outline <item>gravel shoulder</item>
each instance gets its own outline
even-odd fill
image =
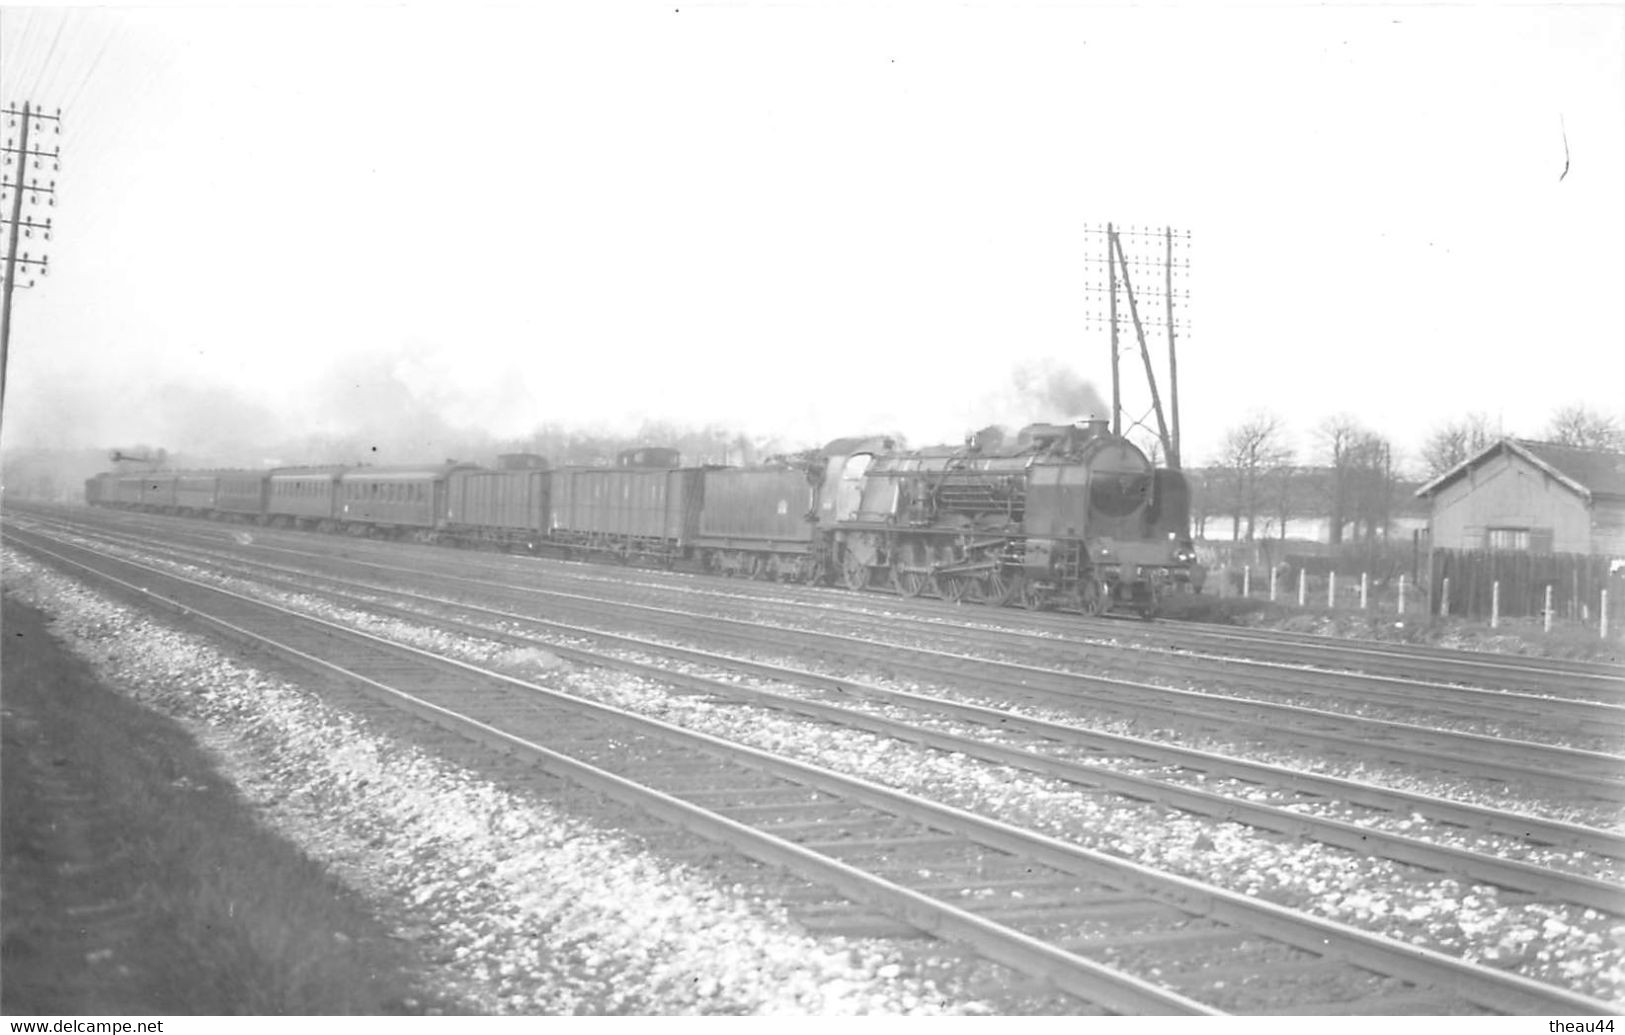
[[[264,827],[185,726],[107,688],[97,672],[58,639],[47,614],[15,598],[9,568],[3,607],[4,651],[0,653],[0,767],[0,896],[0,1011],[9,1015],[313,1013],[408,1014],[430,1008],[413,956],[378,924],[357,895],[326,877],[297,846]]]
[[[374,732],[363,719],[327,705],[300,687],[252,669],[204,642],[111,601],[12,552],[6,553],[7,594],[53,615],[53,633],[120,695],[174,718],[194,734],[267,827],[293,843],[367,903],[394,942],[409,946],[425,967],[434,1001],[406,1003],[412,1012],[702,1014],[1006,1013],[1054,1006],[1040,994],[1024,994],[1009,976],[934,943],[808,935],[789,920],[780,904],[639,848],[634,839],[557,810],[547,801],[500,786],[427,750]]]

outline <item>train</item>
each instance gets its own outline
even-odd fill
[[[1072,422],[1030,424],[1008,445],[985,448],[975,438],[960,446],[905,450],[886,437],[854,437],[757,466],[684,466],[676,450],[653,446],[623,451],[612,465],[556,466],[534,454],[506,454],[492,467],[450,461],[411,467],[315,466],[268,469],[97,474],[86,482],[87,503],[267,525],[702,570],[719,575],[894,591],[902,596],[1102,614],[1114,611],[1154,618],[1167,594],[1201,588],[1189,528],[1190,490],[1181,472],[1153,465],[1139,448],[1095,417]]]

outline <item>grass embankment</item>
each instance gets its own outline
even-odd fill
[[[3,601],[0,718],[0,875],[5,903],[0,929],[0,1009],[7,1014],[116,1013],[213,1014],[367,1014],[416,1012],[404,945],[392,941],[360,901],[292,845],[258,824],[251,810],[184,728],[102,686],[91,669],[49,636],[43,614],[7,597]]]

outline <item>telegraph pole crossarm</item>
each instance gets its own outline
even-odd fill
[[[50,159],[53,171],[60,169],[60,145],[52,152],[29,149],[29,139],[32,122],[48,120],[56,122],[55,133],[61,132],[61,112],[51,115],[35,111],[26,100],[19,108],[9,104],[0,111],[11,127],[20,124],[19,144],[13,148],[8,140],[1,149],[3,166],[16,165],[15,176],[8,182],[0,181],[0,197],[7,191],[11,193],[9,214],[0,223],[4,225],[7,238],[3,283],[0,287],[0,415],[3,415],[13,294],[19,266],[29,272],[47,273],[48,257],[42,255],[37,258],[25,251],[19,259],[18,252],[21,237],[32,237],[35,230],[40,230],[44,240],[50,240],[51,223],[48,218],[42,223],[22,219],[22,206],[25,192],[36,205],[43,194],[49,206],[55,206],[56,182],[54,178],[44,185],[36,178],[24,179],[30,164],[38,171],[42,160]]]

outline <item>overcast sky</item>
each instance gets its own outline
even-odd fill
[[[1109,392],[1109,346],[1083,289],[1089,225],[1171,226],[1192,234],[1180,386],[1188,463],[1208,460],[1225,430],[1257,407],[1282,414],[1309,455],[1314,423],[1350,411],[1412,454],[1439,421],[1479,409],[1530,435],[1566,403],[1625,414],[1625,6],[1580,4],[1507,6],[706,5],[657,5],[24,9],[0,12],[0,99],[64,108],[50,275],[16,296],[3,434],[7,445],[205,445],[211,430],[249,437],[354,428],[353,407],[430,407],[450,424],[512,437],[547,421],[624,428],[654,416],[809,443],[884,427],[925,445],[1019,413],[1010,378],[1020,368],[1073,371]]]

